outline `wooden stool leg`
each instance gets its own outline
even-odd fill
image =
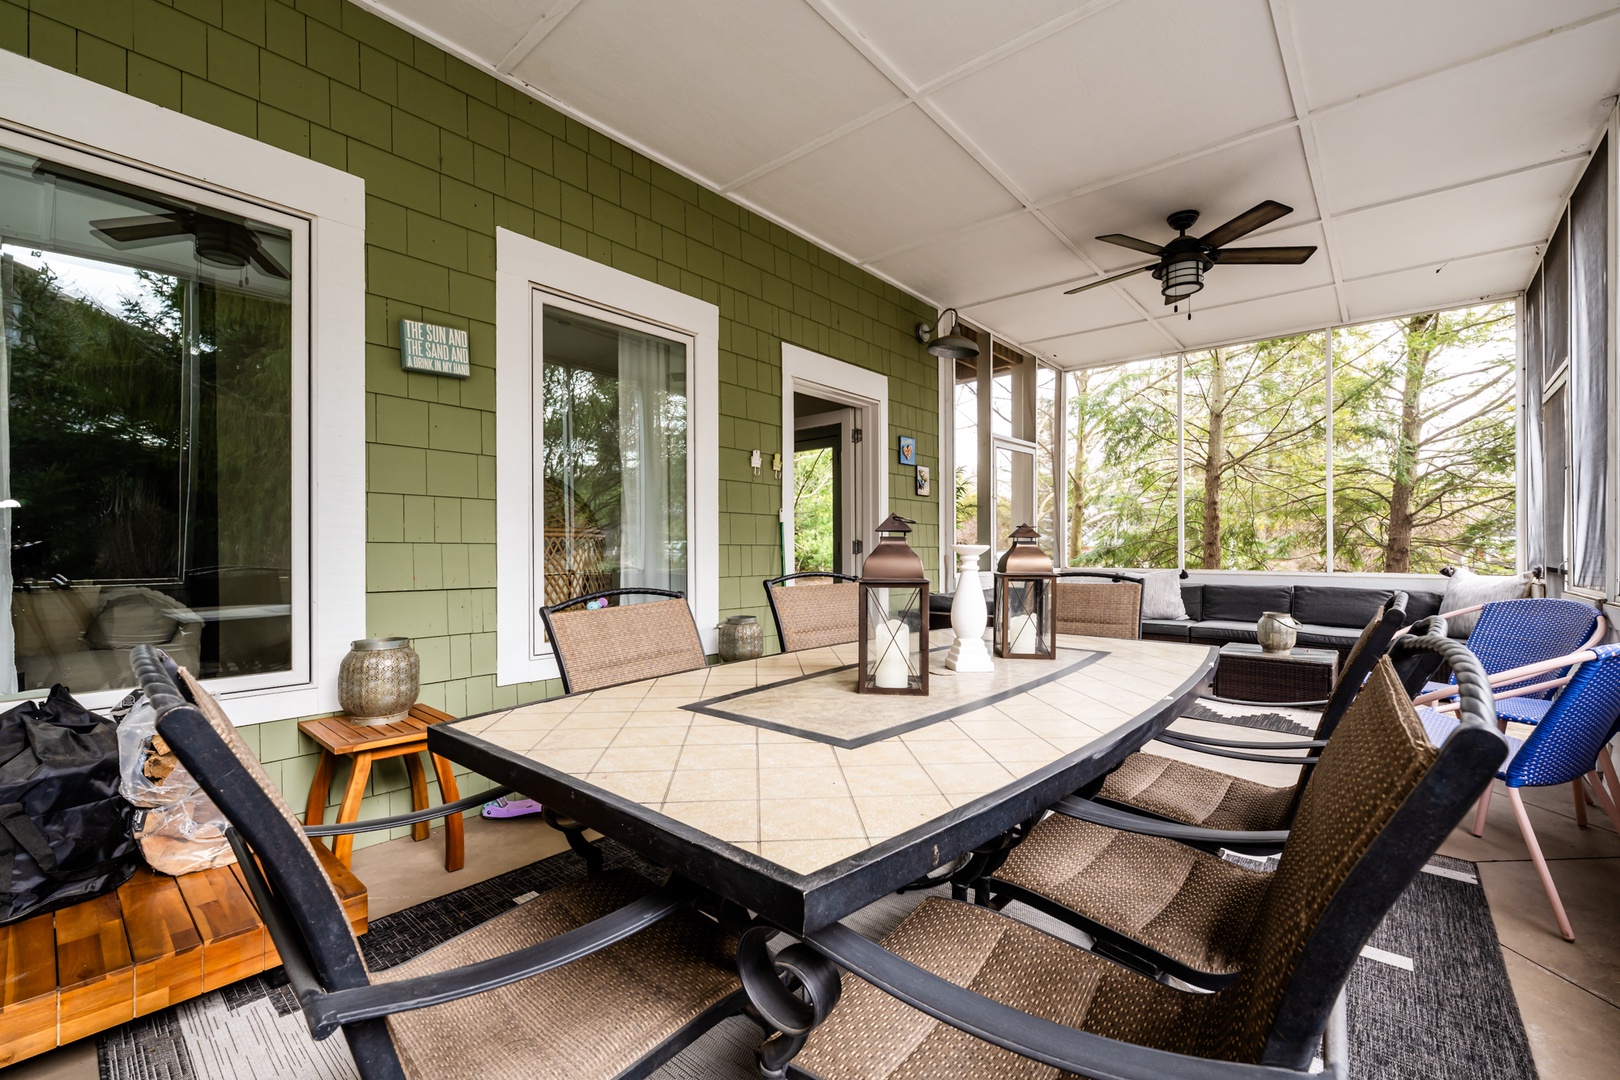
[[[445,869],[451,872],[464,868],[464,826],[462,813],[454,813],[445,817]],[[429,754],[439,782],[441,800],[445,803],[451,803],[461,798],[451,763],[440,756]]]
[[[339,824],[358,820],[361,802],[372,765],[372,754],[365,752],[358,752],[352,756],[352,769],[336,819]],[[354,839],[352,834],[346,834],[335,838],[333,853],[339,862],[348,867],[351,861]]]
[[[425,810],[429,805],[429,796],[426,778],[420,755],[413,753],[403,757],[410,784],[413,810]],[[418,842],[427,840],[430,835],[431,824],[428,820],[412,825],[412,838]]]
[[[305,825],[317,825],[323,822],[325,809],[329,796],[335,763],[335,755],[324,749],[312,780],[306,803]],[[312,844],[324,846],[324,839],[313,839]]]

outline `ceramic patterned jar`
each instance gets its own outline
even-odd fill
[[[720,628],[718,651],[723,662],[757,659],[763,654],[763,629],[753,615],[735,615],[729,617]]]
[[[339,704],[355,725],[369,726],[398,722],[405,719],[419,692],[420,659],[405,636],[355,640],[340,665],[338,688]]]

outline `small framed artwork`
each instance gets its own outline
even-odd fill
[[[916,476],[915,485],[916,495],[920,497],[929,497],[931,493],[931,475],[928,467],[919,465],[916,469]]]
[[[913,437],[899,436],[898,455],[899,463],[903,465],[916,465],[916,442]]]

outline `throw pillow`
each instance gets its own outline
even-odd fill
[[[1179,620],[1188,618],[1180,588],[1180,571],[1171,570],[1144,574],[1142,590],[1142,619]]]
[[[1497,576],[1477,575],[1466,569],[1458,568],[1449,580],[1441,612],[1448,612],[1498,601],[1523,598],[1528,594],[1532,575]],[[1479,611],[1448,620],[1448,635],[1455,638],[1465,638],[1470,634],[1479,617]]]

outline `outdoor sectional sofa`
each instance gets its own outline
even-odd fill
[[[1143,619],[1141,632],[1145,638],[1215,645],[1257,641],[1256,624],[1264,611],[1288,612],[1300,623],[1297,644],[1306,647],[1330,647],[1345,651],[1351,648],[1361,631],[1395,590],[1327,585],[1249,585],[1183,582],[1180,587],[1188,618],[1179,620]],[[1408,619],[1414,621],[1440,613],[1443,595],[1436,592],[1408,591]]]

